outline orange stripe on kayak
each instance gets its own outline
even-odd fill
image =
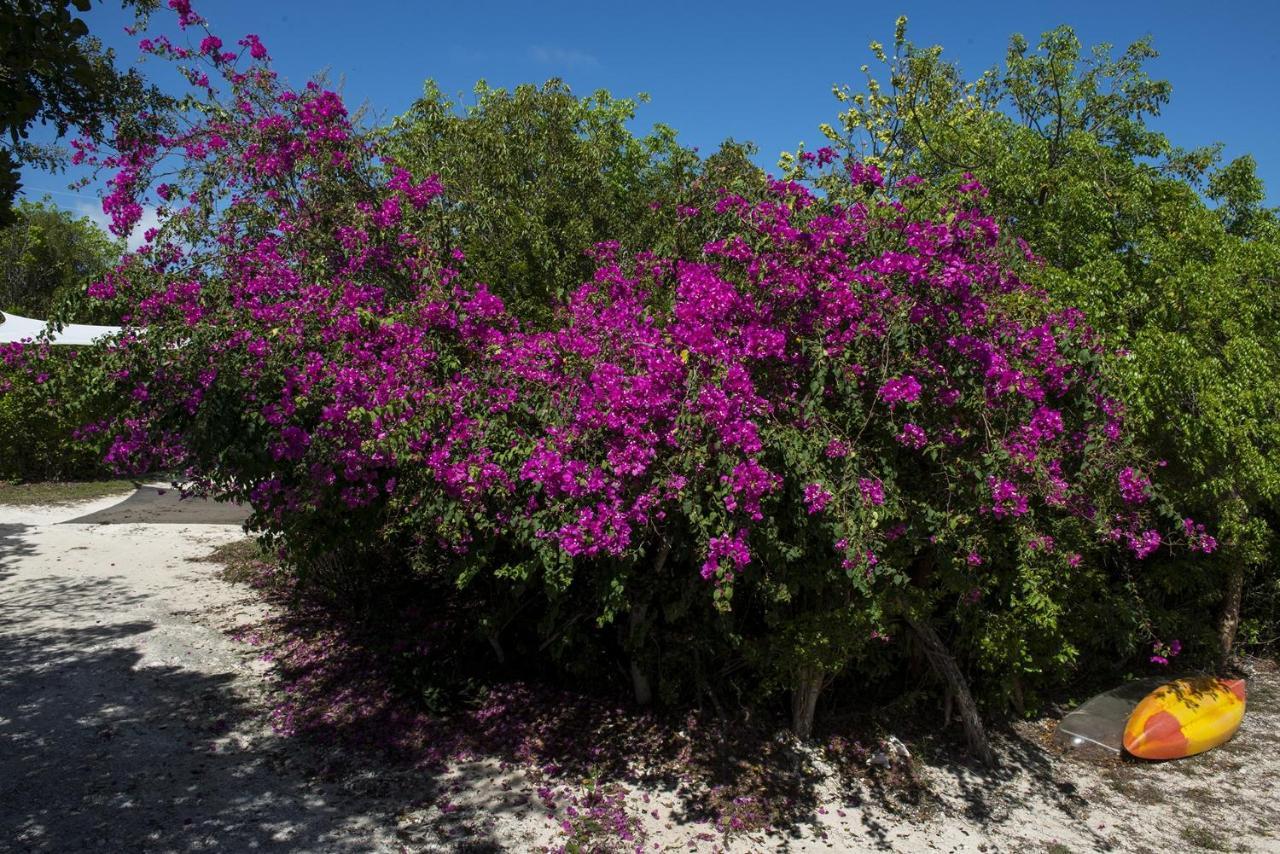
[[[1169,711],[1159,711],[1147,718],[1135,746],[1143,758],[1166,759],[1179,758],[1186,755],[1188,746],[1188,739],[1182,731],[1182,723]],[[1137,752],[1131,748],[1129,752]]]
[[[1239,679],[1228,682],[1224,682],[1227,688],[1243,703],[1246,699],[1246,684],[1244,679]]]

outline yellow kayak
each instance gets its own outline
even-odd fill
[[[1242,720],[1245,708],[1245,682],[1241,679],[1228,681],[1209,677],[1178,680],[1161,686],[1146,696],[1131,713],[1125,728],[1123,742],[1125,749],[1136,757],[1155,760],[1174,759],[1194,755],[1223,744],[1235,734]]]

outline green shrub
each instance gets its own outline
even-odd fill
[[[86,423],[82,410],[70,408],[69,401],[85,398],[96,356],[93,351],[74,348],[50,348],[31,370],[0,364],[0,479],[28,481],[90,479],[107,475],[109,470],[102,461],[102,446],[90,438],[81,438],[79,429]]]

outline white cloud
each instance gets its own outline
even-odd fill
[[[156,207],[144,204],[142,216],[126,240],[128,250],[135,250],[145,243],[144,235],[147,230],[158,227],[159,224]],[[100,203],[84,200],[76,202],[74,208],[75,212],[90,219],[110,235],[110,217],[103,212]]]
[[[599,65],[598,58],[588,53],[574,49],[542,46],[531,46],[528,53],[532,59],[543,64],[572,67],[593,67]]]

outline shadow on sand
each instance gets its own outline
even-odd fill
[[[6,851],[367,851],[374,847],[371,825],[380,824],[398,802],[352,797],[341,782],[322,783],[313,772],[318,757],[277,737],[261,724],[261,713],[233,689],[234,672],[203,672],[176,664],[181,645],[155,662],[156,634],[173,618],[151,608],[119,578],[33,574],[20,563],[35,552],[24,525],[0,525],[0,782],[0,823]]]

